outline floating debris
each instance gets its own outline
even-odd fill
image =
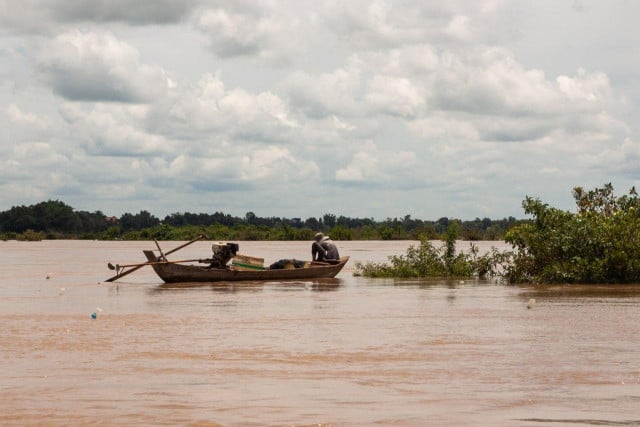
[[[62,287],[61,289],[60,287],[59,295],[64,295],[66,290],[66,288]]]
[[[94,312],[91,314],[91,318],[93,319],[97,319],[97,314],[98,313]]]
[[[48,280],[52,277],[52,273],[48,273],[46,276],[47,281]]]
[[[531,298],[528,302],[526,307],[528,308],[526,309],[530,309],[535,305],[536,301],[534,298]]]

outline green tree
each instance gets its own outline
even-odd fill
[[[553,208],[538,199],[527,197],[523,203],[524,212],[533,216],[533,222],[514,227],[506,234],[506,241],[512,244],[515,250],[513,262],[506,274],[511,282],[574,283],[627,283],[640,281],[640,228],[640,202],[633,187],[628,194],[618,198],[614,197],[612,184],[586,192],[580,187],[574,188],[573,193],[578,212],[574,213]]]
[[[147,211],[143,210],[134,215],[129,213],[126,213],[121,216],[119,222],[124,233],[131,230],[140,230],[158,225],[160,223],[159,219],[154,216]]]
[[[323,223],[325,227],[329,229],[335,226],[337,220],[336,215],[332,214],[324,214],[323,217]]]

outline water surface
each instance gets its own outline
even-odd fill
[[[154,248],[150,242],[47,241],[43,242],[0,242],[0,424],[215,425],[233,426],[292,425],[640,425],[640,339],[640,286],[557,287],[513,287],[471,280],[374,280],[352,276],[354,261],[384,261],[388,255],[403,253],[410,242],[337,242],[341,253],[352,257],[348,267],[334,280],[285,283],[179,286],[162,284],[148,266],[114,284],[101,282],[112,274],[106,264],[143,261],[141,250]],[[266,264],[281,258],[309,258],[309,242],[241,242],[242,253],[266,258]],[[173,260],[208,256],[210,243],[199,242],[170,256]],[[166,252],[180,243],[160,242]],[[537,301],[532,309],[525,308],[531,297]]]

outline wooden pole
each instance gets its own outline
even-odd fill
[[[112,282],[133,272],[138,270],[146,265],[149,265],[149,262],[146,262],[139,265],[128,270],[115,275],[105,280],[105,282]],[[204,238],[204,235],[199,235],[197,238],[186,243],[167,252],[166,255],[173,253],[189,245]]]
[[[168,260],[162,250],[159,244],[155,238],[153,240],[158,249],[159,252],[161,256],[165,261],[169,261]]]
[[[164,260],[152,262],[139,263],[135,264],[130,264],[122,265],[116,264],[116,266],[110,266],[110,269],[114,269],[118,270],[123,268],[134,267],[141,267],[146,265],[169,264],[179,263],[192,262],[197,262],[204,263],[211,262],[211,259],[188,259],[186,260],[166,261]]]

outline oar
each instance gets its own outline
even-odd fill
[[[157,247],[162,259],[168,261],[159,244],[155,238],[153,240],[155,244]]]
[[[114,276],[111,277],[105,280],[105,282],[112,282],[115,280],[125,276],[149,264],[151,262],[146,262],[148,263],[143,263],[126,271],[120,272]],[[199,235],[198,237],[186,243],[167,252],[166,255],[173,253],[195,242],[204,238],[204,235]]]
[[[122,265],[116,264],[115,266],[109,262],[107,265],[110,270],[114,270],[118,271],[121,269],[131,267],[141,267],[146,265],[167,264],[179,263],[190,262],[197,262],[204,263],[211,262],[211,259],[187,259],[189,260],[166,261],[148,262],[144,263],[130,264]]]

